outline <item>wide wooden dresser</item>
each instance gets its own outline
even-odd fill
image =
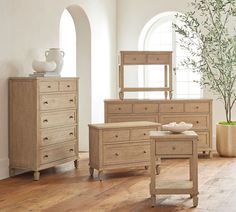
[[[140,122],[132,122],[116,123],[94,124],[89,124],[89,159],[90,173],[93,177],[94,168],[98,170],[98,176],[101,182],[103,173],[104,170],[108,170],[120,168],[128,168],[140,166],[148,167],[150,163],[150,144],[149,131],[156,131],[160,129],[160,124],[151,122],[142,121]]]
[[[78,165],[78,83],[78,78],[43,77],[23,77],[19,78],[9,78],[9,148],[10,170],[10,176],[15,176],[15,170],[34,171],[34,180],[39,180],[40,170],[64,163],[73,160],[76,168]]]
[[[194,124],[192,130],[193,130],[199,135],[198,142],[198,152],[209,153],[209,156],[212,157],[212,99],[199,99],[177,100],[133,100],[105,100],[105,122],[107,123],[133,121],[146,121],[157,122],[163,124],[167,124],[171,122],[185,122]]]

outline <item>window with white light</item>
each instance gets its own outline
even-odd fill
[[[144,37],[143,50],[152,51],[174,51],[172,56],[173,60],[173,67],[175,67],[173,73],[173,90],[174,88],[173,97],[176,98],[200,98],[202,92],[199,83],[195,82],[200,80],[200,74],[192,71],[181,65],[181,61],[188,56],[188,52],[180,47],[180,35],[177,33],[175,31],[172,24],[176,22],[175,14],[171,13],[161,17],[154,22],[148,29]],[[145,66],[143,72],[143,76],[140,76],[143,81],[145,87],[164,87],[164,71],[163,67],[154,65],[152,66]],[[146,92],[144,95],[145,98],[164,98],[163,92],[151,92],[153,93]]]

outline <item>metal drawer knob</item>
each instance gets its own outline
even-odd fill
[[[146,133],[142,134],[145,136],[146,136]]]
[[[75,150],[71,149],[68,151],[72,152]]]
[[[196,109],[199,109],[199,106],[196,106]]]
[[[121,110],[120,106],[118,109],[119,110]]]
[[[43,104],[48,104],[48,101],[44,101],[46,102],[43,102]]]
[[[199,121],[196,121],[197,124],[199,124]]]
[[[158,61],[159,59],[157,56],[156,60]]]
[[[43,122],[46,123],[49,121],[46,119],[44,119]]]
[[[138,59],[134,58],[132,59],[135,61]]]
[[[117,138],[120,136],[116,135],[114,136]]]
[[[48,158],[48,155],[44,155],[44,158]]]
[[[72,102],[75,100],[71,99],[68,101]]]
[[[173,105],[172,107],[171,105],[171,109],[174,109]]]
[[[147,110],[149,108],[146,107],[143,109]]]
[[[49,140],[48,137],[44,137],[43,140],[45,141]]]
[[[174,146],[173,145],[172,150],[176,150],[176,147]]]
[[[143,153],[147,153],[144,149]]]
[[[67,88],[70,88],[70,85],[67,85]]]
[[[69,135],[73,135],[73,132],[70,132]]]
[[[69,119],[73,119],[73,116],[69,116]]]
[[[49,85],[46,87],[51,88],[51,86]]]
[[[119,156],[119,154],[117,153],[114,154],[117,156]]]

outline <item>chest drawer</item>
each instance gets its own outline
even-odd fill
[[[43,81],[39,82],[39,91],[40,93],[49,92],[57,92],[59,90],[58,81]]]
[[[139,145],[129,145],[125,144],[115,145],[105,145],[104,148],[104,165],[115,164],[123,164],[127,163],[127,160],[130,163],[134,162],[138,162],[149,161],[150,159],[150,146],[149,142],[145,142],[147,143],[142,143]]]
[[[63,159],[70,157],[72,157],[76,155],[75,143],[74,145],[72,142],[72,144],[56,148],[52,149],[48,149],[42,150],[40,152],[40,164],[44,164],[52,162]]]
[[[126,54],[123,56],[123,60],[124,64],[145,64],[146,62],[146,55],[140,54],[135,54],[129,53],[131,54]]]
[[[66,141],[70,141],[76,139],[77,135],[76,128],[76,126],[71,126],[73,127],[61,128],[54,130],[41,130],[40,136],[40,140],[41,146],[45,146],[57,143],[65,142]]]
[[[163,124],[167,124],[171,122],[177,122],[177,123],[181,122],[192,123],[193,125],[192,129],[208,129],[209,127],[209,117],[206,115],[172,115],[161,115],[160,118],[160,123]]]
[[[106,142],[112,142],[125,141],[129,140],[129,130],[107,130],[103,131],[103,141]]]
[[[207,132],[197,132],[198,136],[199,136],[198,139],[198,148],[209,148],[209,133]]]
[[[156,104],[134,104],[133,107],[133,112],[136,113],[154,113],[158,112],[158,105]]]
[[[40,108],[41,110],[56,109],[71,108],[75,108],[76,106],[76,94],[58,94],[54,95],[42,95],[40,98]]]
[[[200,112],[198,113],[206,113],[210,112],[210,104],[208,103],[185,103],[185,112],[189,112],[193,113],[192,112],[196,113]]]
[[[149,54],[147,58],[149,64],[169,64],[170,62],[170,56],[166,54],[167,55],[163,54],[162,55],[156,54]]]
[[[109,116],[107,121],[109,122],[107,123],[120,122],[124,122],[139,121],[143,121],[158,122],[158,117],[156,116]]]
[[[158,129],[156,128],[143,128],[141,129],[132,129],[131,132],[131,137],[130,139],[135,141],[142,140],[147,140],[151,139],[149,137],[149,132],[151,131],[155,131]]]
[[[51,113],[42,113],[40,116],[41,129],[42,128],[44,128],[58,126],[62,125],[75,124],[77,121],[77,115],[75,110],[70,111],[55,112]]]
[[[167,103],[165,104],[160,104],[159,107],[159,111],[163,113],[171,113],[184,112],[184,104],[182,103]]]
[[[77,88],[77,82],[74,80],[67,80],[65,81],[60,81],[59,84],[59,90],[62,91],[75,91]]]
[[[161,142],[156,142],[156,154],[159,155],[177,155],[188,154],[192,154],[192,142],[188,141],[163,141]]]
[[[108,107],[108,113],[113,113],[117,114],[116,113],[120,114],[125,113],[132,113],[132,104],[109,104]]]

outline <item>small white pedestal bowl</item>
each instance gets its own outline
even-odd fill
[[[179,123],[174,122],[164,125],[162,125],[162,129],[166,131],[169,131],[173,133],[180,133],[188,130],[192,128],[193,125],[190,123],[181,122]]]

